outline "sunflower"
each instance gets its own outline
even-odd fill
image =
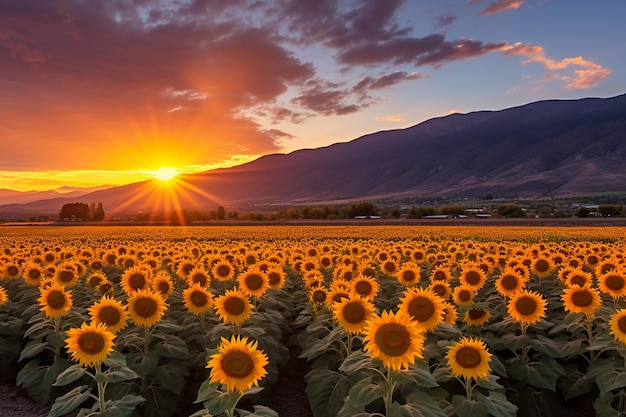
[[[599,289],[603,292],[608,294],[615,299],[626,295],[626,277],[624,273],[616,269],[611,269],[606,272],[599,275],[598,278]]]
[[[562,299],[564,303],[564,307],[566,311],[577,313],[583,313],[587,316],[591,316],[599,309],[601,302],[599,291],[588,286],[584,287],[573,286],[563,290]]]
[[[440,280],[436,280],[431,282],[431,283],[428,287],[429,289],[443,300],[447,300],[451,295],[451,291],[450,286],[447,281]]]
[[[135,266],[125,270],[121,277],[121,281],[120,283],[122,288],[126,294],[131,295],[137,291],[149,289],[152,281],[152,272],[144,267],[139,266]]]
[[[433,269],[430,275],[430,278],[431,282],[436,281],[449,281],[451,278],[451,272],[449,268],[445,266],[441,265],[439,265]]]
[[[66,289],[55,281],[53,281],[51,285],[44,289],[40,289],[41,294],[38,300],[42,310],[48,318],[55,318],[66,315],[68,314],[72,306],[72,299],[70,291]]]
[[[338,302],[333,305],[333,314],[340,326],[350,333],[357,334],[362,332],[366,325],[368,320],[374,316],[375,312],[374,305],[368,300],[360,296],[354,295]]]
[[[206,312],[210,310],[213,304],[213,296],[210,291],[198,283],[196,283],[183,291],[183,299],[185,307],[194,315],[198,315]]]
[[[286,280],[286,276],[284,270],[279,266],[271,266],[266,272],[267,278],[268,276],[269,287],[273,289],[281,289],[284,285]]]
[[[419,329],[426,332],[434,330],[443,320],[443,313],[444,307],[442,299],[429,289],[415,288],[411,288],[404,291],[398,307],[400,312],[404,313],[411,317],[416,323]]]
[[[183,280],[186,280],[189,274],[196,266],[196,262],[190,259],[183,259],[183,260],[179,262],[177,267],[176,270],[177,275]]]
[[[65,340],[67,349],[73,359],[79,362],[81,366],[94,366],[99,364],[106,359],[113,350],[114,345],[113,340],[115,335],[107,329],[106,325],[93,323],[88,325],[87,323],[83,322],[80,328],[72,328],[67,331],[68,336]]]
[[[459,278],[461,285],[477,290],[481,288],[485,284],[486,280],[486,274],[478,265],[474,264],[468,264],[462,269],[461,274]]]
[[[565,285],[568,287],[574,287],[572,286],[583,287],[590,286],[592,283],[592,274],[581,269],[573,269],[567,276],[565,280]]]
[[[497,292],[503,296],[507,297],[511,297],[523,289],[526,281],[518,271],[510,267],[507,267],[502,270],[499,277],[495,281],[495,285]]]
[[[509,313],[514,320],[524,325],[537,323],[542,317],[545,317],[546,301],[539,293],[527,290],[523,290],[513,295],[509,301],[507,307]]]
[[[453,326],[457,323],[456,322],[458,315],[457,311],[454,305],[444,301],[443,304],[444,308],[443,323]]]
[[[208,273],[201,267],[194,267],[189,273],[186,278],[187,284],[192,287],[194,284],[198,284],[206,289],[210,283],[210,277]]]
[[[614,337],[617,340],[626,345],[626,309],[620,309],[613,314],[610,318],[609,323],[610,328],[610,332]]]
[[[258,341],[248,341],[248,337],[232,336],[229,342],[226,338],[221,338],[221,343],[218,349],[218,353],[211,355],[211,359],[207,363],[206,368],[211,368],[210,377],[210,382],[225,385],[228,391],[236,391],[243,392],[253,386],[258,386],[259,380],[263,378],[267,373],[264,367],[268,365],[268,360],[267,356],[263,351],[258,349]]]
[[[269,277],[258,268],[254,267],[250,267],[244,272],[239,275],[237,279],[239,284],[239,288],[247,295],[253,297],[262,297],[269,288]]]
[[[106,325],[108,331],[115,334],[119,331],[127,326],[128,315],[126,307],[120,302],[111,297],[103,296],[99,301],[95,303],[88,309],[92,323],[96,324],[96,325],[101,323]]]
[[[349,298],[351,293],[350,290],[345,289],[337,285],[331,284],[331,287],[328,292],[327,304],[331,305],[334,303],[342,301],[345,298]]]
[[[445,357],[448,361],[448,365],[453,375],[458,378],[462,377],[475,380],[487,378],[491,371],[489,363],[491,360],[492,354],[488,352],[485,343],[476,338],[464,337],[461,340],[450,346]]]
[[[0,286],[0,306],[4,305],[5,304],[9,301],[8,295],[6,290],[4,287]]]
[[[456,305],[469,305],[473,304],[473,301],[476,294],[476,290],[471,287],[464,285],[460,285],[455,287],[453,291],[453,299]]]
[[[105,274],[101,271],[97,271],[89,274],[87,278],[87,282],[91,288],[95,289],[99,287],[103,282],[107,281],[107,278]]]
[[[398,281],[402,284],[406,286],[410,286],[419,284],[420,278],[420,269],[417,265],[409,263],[404,263],[401,267],[397,269],[395,273],[393,274]],[[386,261],[389,262],[394,262],[392,261]]]
[[[45,276],[43,267],[36,263],[32,262],[27,262],[22,268],[22,276],[24,280],[28,285],[33,286],[39,286],[40,282]]]
[[[217,297],[214,301],[215,308],[218,315],[223,322],[228,323],[236,324],[238,325],[244,322],[251,316],[253,307],[249,300],[247,295],[241,290],[236,289],[234,290],[228,290],[224,295]]]
[[[152,280],[151,287],[153,291],[161,295],[164,300],[167,300],[172,293],[174,289],[174,285],[171,280],[170,276],[167,272],[163,271],[159,271]]]
[[[424,336],[417,326],[417,323],[404,313],[399,312],[396,314],[390,311],[384,310],[381,316],[374,315],[367,323],[363,340],[364,345],[363,350],[372,357],[380,359],[385,367],[397,371],[407,368],[414,363],[416,357],[423,357]]]
[[[373,301],[377,294],[379,290],[379,285],[377,281],[373,278],[361,275],[350,282],[350,286],[349,289],[363,297],[371,301]]]
[[[310,289],[309,293],[309,297],[310,301],[316,304],[323,304],[326,302],[328,295],[326,289],[320,286],[318,286]]]
[[[467,325],[474,326],[482,326],[488,321],[492,314],[487,310],[483,308],[474,308],[468,310],[464,316],[464,320]]]
[[[536,276],[540,278],[544,278],[549,276],[552,272],[554,268],[554,264],[551,258],[546,256],[540,256],[532,260],[530,268],[532,273]]]
[[[381,261],[380,266],[381,271],[386,274],[392,276],[394,276],[399,269],[398,264],[393,259],[389,258],[388,259]],[[417,276],[419,277],[419,273]]]
[[[166,309],[166,305],[160,294],[149,289],[145,290],[137,290],[129,296],[128,305],[129,314],[135,325],[147,327],[154,325],[160,321]]]

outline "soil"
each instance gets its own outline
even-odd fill
[[[0,417],[43,417],[47,416],[50,409],[50,406],[39,405],[31,399],[25,391],[14,385],[0,382]]]

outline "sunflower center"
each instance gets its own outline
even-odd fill
[[[391,273],[395,271],[396,270],[396,266],[395,263],[391,262],[385,262],[383,266],[384,270],[389,273]]]
[[[118,309],[112,306],[104,306],[100,311],[98,315],[100,321],[108,326],[112,326],[118,324],[121,318],[121,315]]]
[[[74,279],[74,275],[71,271],[63,270],[58,274],[59,281],[64,282],[70,282]]]
[[[128,282],[130,287],[134,289],[140,289],[144,288],[146,281],[144,275],[140,273],[133,273],[129,278]]]
[[[156,314],[158,310],[157,304],[154,299],[148,298],[139,298],[134,304],[134,310],[137,315],[143,318],[149,318]]]
[[[408,309],[409,314],[416,320],[420,322],[424,322],[429,320],[435,312],[435,307],[432,301],[425,297],[417,297],[409,302]]]
[[[32,269],[28,271],[28,278],[32,280],[38,280],[41,276],[41,271],[38,269]]]
[[[535,264],[535,269],[539,272],[544,272],[548,271],[549,267],[549,262],[543,259],[539,259]]]
[[[616,265],[615,265],[611,263],[606,263],[605,265],[604,263],[600,269],[600,272],[601,274],[606,273],[613,269],[617,269]]]
[[[372,289],[372,285],[367,281],[360,281],[356,283],[355,287],[354,287],[357,292],[358,293],[362,295],[368,295],[371,293]]]
[[[575,275],[570,278],[570,281],[573,285],[582,286],[586,285],[587,281],[584,276],[580,275]]]
[[[158,291],[162,294],[164,295],[168,293],[170,289],[170,285],[166,282],[164,281],[162,281],[158,283]]]
[[[202,307],[208,304],[208,298],[206,294],[204,292],[200,291],[193,291],[190,297],[190,300],[193,305],[198,307]]]
[[[243,300],[238,297],[231,297],[224,301],[224,309],[228,314],[236,316],[242,314],[245,310],[245,304]]]
[[[471,299],[471,295],[470,291],[466,290],[462,290],[458,292],[458,297],[461,302],[467,302]]]
[[[348,323],[355,324],[361,323],[364,319],[365,321],[366,312],[365,308],[358,302],[353,302],[347,304],[344,308],[342,314],[343,317]]]
[[[624,286],[624,280],[621,276],[617,275],[611,275],[606,278],[605,283],[605,284],[609,289],[614,290],[621,290]]]
[[[406,270],[402,272],[402,277],[405,282],[411,282],[415,281],[416,277],[416,275],[414,271],[410,270]]]
[[[444,297],[446,293],[446,289],[445,285],[439,284],[437,284],[433,286],[432,289],[434,293],[441,297]]]
[[[189,263],[182,265],[182,271],[184,275],[189,275],[189,273],[193,270],[194,266],[193,264]]]
[[[248,265],[251,265],[256,263],[256,257],[251,255],[250,255],[246,257],[245,260]]]
[[[469,310],[468,313],[469,317],[474,320],[480,319],[482,317],[486,314],[486,311],[482,309],[477,309],[473,310]]]
[[[347,298],[348,298],[348,294],[344,292],[337,292],[339,293],[335,293],[332,298],[333,300],[333,302],[340,302],[342,299]]]
[[[445,272],[440,270],[438,270],[434,273],[433,278],[433,280],[437,280],[444,281],[446,280],[447,276]]]
[[[280,274],[276,272],[270,272],[268,275],[268,279],[269,283],[271,286],[278,285],[280,282]]]
[[[254,362],[250,356],[250,355],[240,351],[232,351],[224,354],[221,360],[220,365],[224,373],[228,376],[234,378],[244,378],[252,374],[254,370]]]
[[[475,271],[468,271],[466,275],[465,274],[466,281],[468,284],[473,285],[477,285],[481,282],[481,277],[479,273]]]
[[[46,262],[50,263],[54,261],[55,258],[53,254],[46,254],[44,258]]]
[[[224,264],[220,265],[219,265],[216,270],[217,275],[221,277],[226,277],[230,274],[231,270],[229,266],[227,265],[222,265]]]
[[[262,277],[259,274],[254,273],[248,274],[245,279],[245,281],[247,288],[253,291],[261,289],[263,287],[264,281]]]
[[[103,336],[97,333],[91,332],[85,332],[79,336],[77,343],[80,349],[80,351],[90,355],[94,355],[98,354],[104,350],[105,346],[105,340]]]
[[[585,307],[591,305],[593,301],[593,298],[591,294],[587,291],[583,290],[578,290],[580,291],[575,291],[572,295],[571,299],[573,304],[579,307]]]
[[[626,316],[622,316],[618,321],[617,326],[622,333],[626,333]]]
[[[326,299],[326,292],[322,290],[315,290],[312,295],[312,298],[314,302],[319,303],[323,303]]]
[[[14,265],[10,265],[7,269],[8,274],[11,276],[15,276],[19,274],[19,269],[18,267]]]
[[[598,257],[594,255],[590,255],[587,259],[587,261],[589,264],[590,265],[594,265],[598,263],[599,262],[599,258]]]
[[[329,267],[331,265],[332,261],[332,259],[328,257],[323,257],[321,260],[321,265],[325,267]]]
[[[526,316],[531,315],[535,313],[537,308],[537,304],[535,300],[531,297],[523,296],[518,299],[515,304],[516,310],[521,314]]]
[[[455,359],[458,364],[462,367],[468,369],[472,369],[477,367],[482,363],[482,358],[479,352],[475,348],[468,346],[463,346],[456,352]]]
[[[47,305],[53,309],[57,310],[61,309],[65,306],[67,301],[64,293],[60,291],[53,291],[48,294],[47,299]]]
[[[205,286],[207,285],[208,281],[207,277],[203,274],[201,273],[197,273],[192,276],[191,281],[195,284],[199,284],[204,287]]]
[[[500,282],[503,288],[507,290],[512,290],[518,287],[518,279],[515,275],[509,274],[507,274],[502,277]]]
[[[384,354],[391,357],[401,356],[410,348],[411,342],[410,334],[405,327],[400,324],[394,323],[388,323],[381,326],[375,334],[375,343],[379,350]]]

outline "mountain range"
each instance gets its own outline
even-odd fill
[[[346,142],[315,149],[298,150],[288,154],[270,154],[239,166],[180,176],[176,179],[182,191],[173,200],[188,209],[213,210],[220,204],[229,210],[264,205],[334,204],[353,201],[407,198],[421,199],[441,197],[454,198],[475,198],[487,195],[500,196],[555,196],[626,191],[626,94],[610,98],[589,98],[574,100],[546,100],[497,111],[480,111],[434,118],[409,128],[377,132]],[[168,191],[155,180],[104,189],[77,196],[64,195],[27,202],[0,205],[0,218],[59,212],[62,205],[68,202],[102,202],[106,213],[128,213],[153,210],[156,204],[174,204]]]

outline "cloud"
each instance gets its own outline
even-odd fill
[[[359,103],[353,102],[354,98],[350,89],[342,88],[335,84],[330,84],[318,80],[308,84],[292,101],[293,103],[320,114],[328,116],[333,115],[344,115],[356,112],[369,105],[364,102]]]
[[[395,71],[395,72],[374,78],[369,76],[362,79],[354,86],[354,91],[360,92],[362,93],[368,90],[376,90],[388,88],[401,82],[417,80],[425,77],[418,72],[407,73],[402,71]]]
[[[376,117],[376,120],[381,121],[397,123],[404,122],[404,117],[400,115],[388,115],[384,116]]]
[[[482,15],[490,15],[498,13],[507,10],[515,9],[519,9],[526,0],[499,0],[490,4],[484,9],[479,13]]]
[[[565,82],[565,89],[585,89],[593,87],[599,82],[611,74],[611,70],[591,61],[587,60],[582,57],[566,58],[559,60],[554,59],[546,56],[544,50],[541,46],[519,43],[503,48],[503,55],[515,55],[524,56],[527,58],[522,62],[524,65],[535,62],[544,65],[548,71],[541,79],[545,80],[558,79]]]

